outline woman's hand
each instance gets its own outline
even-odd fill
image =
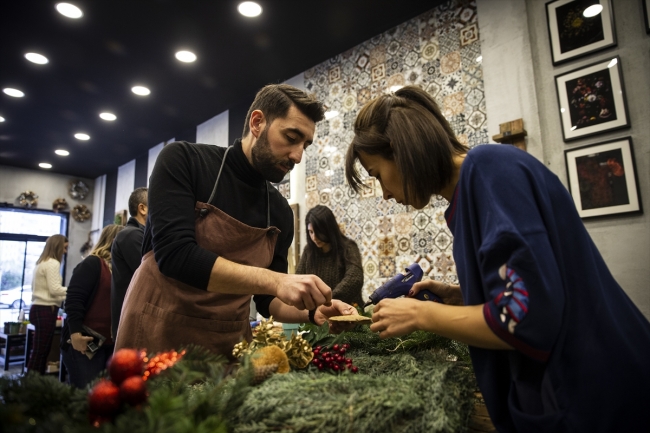
[[[330,306],[326,306],[324,305],[317,308],[313,318],[317,325],[321,325],[331,317],[335,316],[352,315],[358,315],[358,312],[356,308],[339,300],[333,299]],[[329,333],[336,334],[352,329],[357,323],[341,323],[329,322]]]
[[[415,296],[420,290],[428,290],[442,298],[444,304],[449,305],[457,305],[461,306],[464,305],[460,286],[456,285],[452,285],[434,280],[424,280],[413,285],[407,296],[411,298]]]
[[[429,302],[415,299],[402,298],[398,299],[385,299],[379,302],[374,308],[372,318],[373,323],[370,327],[371,332],[379,332],[380,338],[385,338],[399,336],[408,334],[420,329],[419,321],[420,307]]]
[[[71,343],[74,349],[81,352],[85,354],[87,350],[87,346],[88,342],[92,341],[93,337],[88,336],[84,336],[80,333],[75,333],[71,335]]]

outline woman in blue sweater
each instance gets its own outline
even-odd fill
[[[450,202],[445,216],[454,238],[453,248],[460,286],[451,286],[428,280],[414,286],[413,293],[426,287],[442,296],[445,303],[423,302],[413,299],[385,299],[375,307],[371,329],[384,338],[423,329],[469,344],[477,379],[493,422],[500,432],[591,432],[642,431],[646,429],[647,391],[650,387],[650,324],[614,279],[585,228],[565,187],[543,164],[522,150],[506,145],[481,145],[470,150],[460,144],[433,98],[419,88],[409,86],[370,101],[360,112],[355,123],[355,136],[346,155],[346,178],[354,190],[362,189],[362,178],[355,168],[356,160],[380,182],[385,198],[420,209],[426,206],[433,195],[440,195]]]

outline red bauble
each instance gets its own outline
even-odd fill
[[[111,378],[115,384],[119,385],[126,379],[133,376],[142,376],[144,366],[142,356],[137,350],[131,349],[119,349],[112,357],[108,364],[108,371]]]
[[[96,384],[91,390],[88,395],[89,410],[91,414],[105,417],[109,417],[115,414],[120,408],[121,402],[119,394],[119,388],[111,381],[104,379]]]
[[[133,406],[139,405],[147,400],[147,390],[145,381],[139,376],[132,376],[122,382],[119,388],[119,394],[122,400]]]

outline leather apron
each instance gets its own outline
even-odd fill
[[[244,338],[249,342],[252,338],[249,316],[251,295],[236,295],[215,293],[196,288],[163,275],[160,271],[151,250],[143,258],[131,281],[124,300],[116,342],[115,350],[126,347],[144,349],[149,353],[174,350],[189,344],[196,344],[232,359],[233,346]],[[264,268],[271,264],[279,229],[270,225],[270,207],[268,183],[266,181],[267,215],[267,228],[255,228],[241,222],[212,205],[227,155],[231,148],[226,149],[211,196],[207,203],[197,201],[195,208],[195,235],[198,246],[236,263]]]

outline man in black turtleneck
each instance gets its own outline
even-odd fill
[[[303,152],[313,141],[316,122],[323,119],[323,107],[314,97],[294,87],[282,84],[266,86],[258,93],[247,114],[242,140],[237,139],[229,149],[216,146],[183,142],[172,143],[163,148],[156,162],[149,184],[149,211],[143,242],[143,265],[147,260],[147,253],[153,250],[154,266],[164,277],[152,277],[165,287],[170,280],[174,287],[159,290],[173,291],[194,296],[193,289],[235,297],[254,295],[257,310],[265,317],[271,315],[279,321],[289,323],[324,323],[327,318],[335,315],[356,314],[356,309],[331,297],[331,289],[315,275],[287,275],[287,254],[293,238],[293,214],[288,203],[275,188],[268,186],[268,181],[279,182],[302,158]],[[205,233],[216,233],[228,240],[229,230],[253,233],[260,229],[270,231],[270,236],[277,235],[270,263],[266,268],[239,264],[215,252],[222,244],[227,251],[238,249],[231,241],[219,241],[218,248],[202,248],[211,242],[204,234],[198,235],[202,215],[224,212],[227,221],[236,220],[233,225],[213,226]],[[152,288],[151,299],[138,300],[147,314],[172,322],[187,312],[180,312],[170,315],[167,307],[159,308],[155,305],[160,294]],[[116,348],[148,343],[137,339],[126,339],[125,333],[143,333],[137,328],[139,309],[131,308],[128,329],[123,329],[121,321]],[[196,313],[199,319],[216,316],[204,311]],[[137,272],[129,291],[137,292]],[[129,309],[129,293],[122,314]],[[153,321],[149,329],[162,326]],[[192,326],[201,327],[203,322],[192,322]],[[221,311],[216,318],[229,316]],[[142,275],[140,284],[148,284]],[[234,236],[235,244],[243,238]]]

